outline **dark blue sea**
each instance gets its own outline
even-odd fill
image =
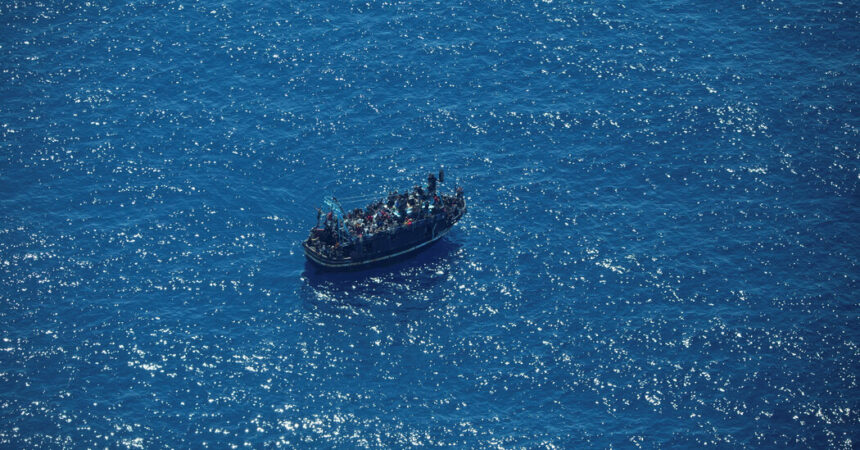
[[[412,446],[482,448],[857,448],[860,438],[860,311],[858,303],[860,204],[860,11],[856,2],[508,1],[73,1],[9,0],[0,7],[0,447],[7,448],[399,448]],[[337,274],[308,264],[301,247],[327,194],[345,199],[410,189],[441,168],[447,173],[443,191],[463,186],[470,211],[448,236],[414,256],[372,269]]]

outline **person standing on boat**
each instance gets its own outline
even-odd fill
[[[428,191],[430,195],[435,195],[436,189],[436,178],[434,174],[430,173],[428,176]]]

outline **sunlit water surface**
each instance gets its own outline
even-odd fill
[[[644,1],[573,4],[565,1],[321,2],[11,2],[0,6],[0,388],[0,447],[399,447],[413,445],[480,447],[856,447],[858,440],[858,175],[858,13],[854,2],[689,3]],[[300,246],[325,195],[367,195],[412,187],[443,165],[449,177],[442,188],[465,187],[470,212],[451,234],[422,253],[383,267],[344,274],[322,272],[306,263]]]

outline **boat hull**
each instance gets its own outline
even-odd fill
[[[307,241],[302,244],[306,257],[315,264],[332,269],[349,269],[365,267],[383,262],[415,252],[429,245],[445,236],[462,217],[466,213],[465,206],[457,216],[449,218],[443,216],[433,221],[424,221],[408,226],[380,233],[369,239],[357,242],[349,248],[337,255],[325,255]]]
[[[450,231],[451,226],[433,238],[408,248],[390,253],[386,253],[379,256],[370,256],[367,258],[358,259],[350,258],[328,258],[316,252],[305,243],[303,245],[306,257],[314,263],[328,268],[339,269],[346,269],[362,267],[384,262],[419,250],[440,239]]]

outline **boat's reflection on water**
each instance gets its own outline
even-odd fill
[[[325,268],[308,261],[302,274],[304,301],[317,302],[321,300],[337,302],[363,302],[372,297],[382,300],[401,294],[401,290],[420,292],[425,289],[431,288],[441,280],[455,262],[462,257],[461,245],[444,238],[435,243],[412,254],[402,256],[383,263],[374,264],[366,268],[346,271],[337,271]]]

